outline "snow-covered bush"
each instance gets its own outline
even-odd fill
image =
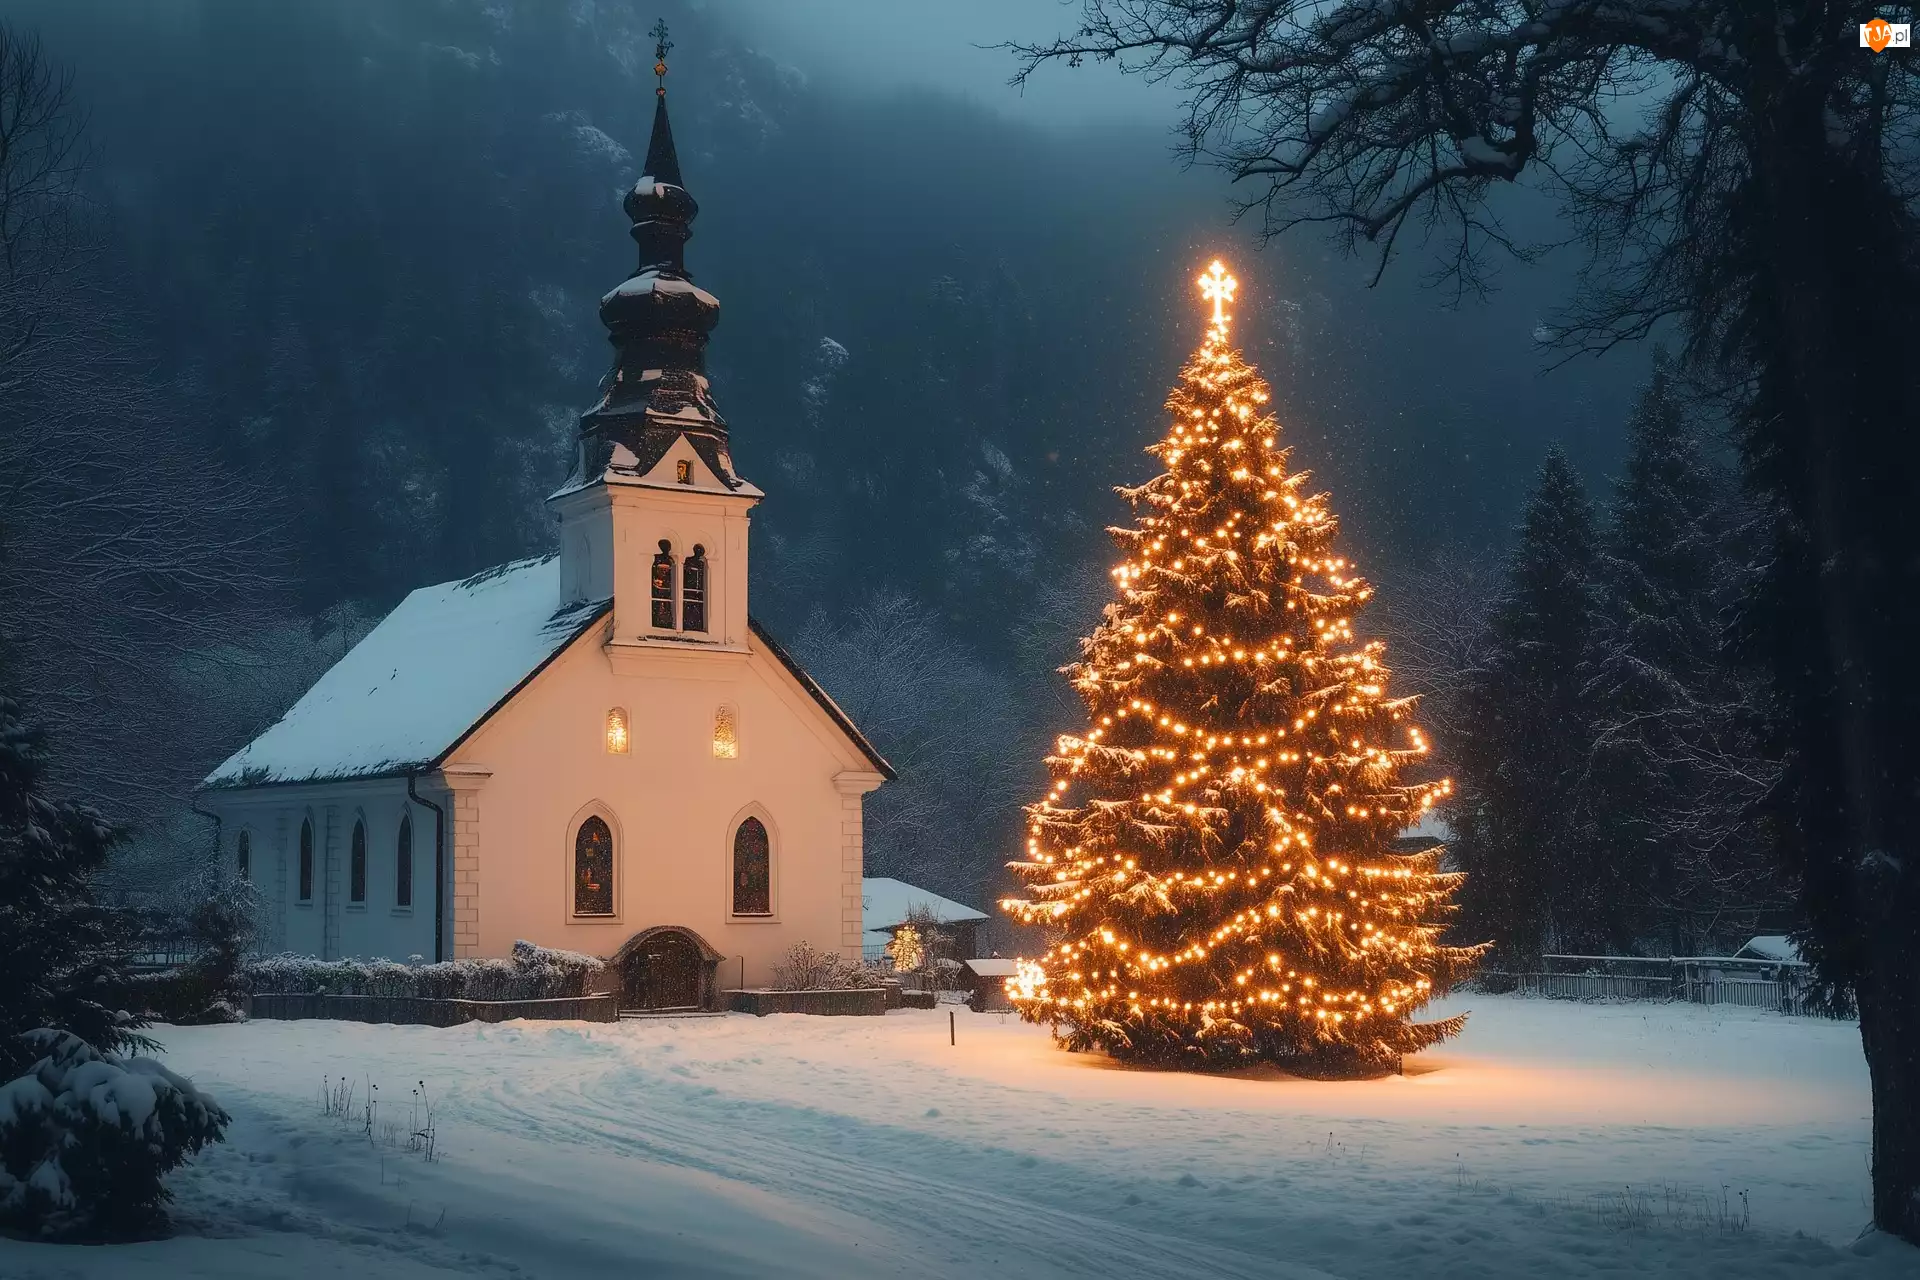
[[[810,991],[878,987],[882,980],[878,973],[859,963],[846,960],[837,953],[823,951],[802,940],[792,945],[774,967],[771,989],[783,991]]]
[[[208,1144],[220,1140],[231,1118],[217,1103],[153,1059],[100,1052],[74,1034],[42,1027],[19,1037],[38,1060],[23,1075],[0,1086],[0,1226],[55,1238],[110,1238],[149,1232],[162,1221],[167,1192],[161,1177]]]
[[[289,953],[252,960],[242,967],[238,980],[247,991],[255,993],[324,994],[443,999],[518,1000],[584,996],[594,975],[604,967],[604,960],[580,953],[540,947],[525,941],[517,941],[509,958],[468,958],[428,964],[404,964],[390,960],[324,960]]]
[[[123,1004],[147,1018],[185,1026],[241,1021],[242,986],[240,971],[257,928],[259,901],[252,884],[218,873],[201,875],[188,884],[182,905],[152,913],[150,927],[159,938],[188,940],[194,955],[190,961],[161,972],[130,975],[124,986]]]

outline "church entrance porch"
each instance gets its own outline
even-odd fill
[[[619,1007],[622,1012],[655,1012],[675,1010],[708,1010],[717,1008],[717,965],[722,956],[694,931],[678,926],[656,926],[635,935],[616,952],[609,966],[619,978]]]

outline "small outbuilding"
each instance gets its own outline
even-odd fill
[[[970,989],[969,1006],[976,1012],[1012,1012],[1012,1006],[1006,991],[1006,981],[1016,975],[1016,961],[1007,958],[992,957],[971,959],[964,962]]]
[[[872,962],[883,958],[896,931],[916,917],[927,918],[936,924],[947,940],[939,949],[941,957],[966,957],[977,951],[976,932],[979,924],[989,919],[985,913],[905,882],[888,877],[865,877],[862,882],[863,955]]]

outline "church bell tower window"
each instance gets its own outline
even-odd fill
[[[654,629],[669,630],[674,628],[675,563],[670,542],[664,539],[659,542],[659,552],[653,557],[651,576],[651,625]]]
[[[707,631],[706,604],[707,562],[703,546],[696,544],[683,569],[682,594],[682,628],[693,633]]]

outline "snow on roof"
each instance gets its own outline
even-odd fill
[[[558,559],[550,557],[506,563],[466,579],[417,589],[324,675],[278,721],[208,775],[203,785],[216,788],[389,775],[433,764],[610,607],[606,600],[554,609],[560,595]]]
[[[984,913],[896,879],[868,877],[863,879],[863,929],[867,931],[889,930],[905,923],[913,908],[926,907],[938,922],[959,923],[987,920]]]
[[[1751,938],[1736,954],[1736,958],[1749,958],[1793,962],[1800,962],[1802,957],[1798,948],[1784,935],[1764,935]]]
[[[1012,977],[1017,975],[1017,967],[1015,959],[993,957],[968,959],[964,962],[965,966],[978,976],[985,977]]]
[[[717,297],[686,280],[662,275],[650,269],[634,274],[603,296],[602,305],[618,296],[630,296],[660,293],[692,294],[704,303],[717,308],[719,304]]]

